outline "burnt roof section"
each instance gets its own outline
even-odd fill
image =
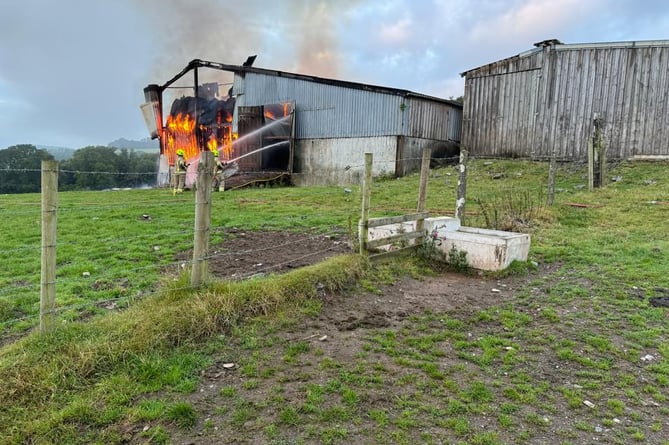
[[[164,84],[159,86],[159,90],[164,90],[184,75],[191,70],[202,67],[227,71],[243,76],[247,73],[252,73],[291,79],[301,80],[353,89],[382,93],[406,97],[413,97],[452,105],[462,109],[462,104],[453,100],[445,99],[413,92],[408,90],[373,85],[321,77],[267,69],[250,66],[229,65],[216,62],[205,61],[200,59],[193,59],[182,71],[169,80]]]

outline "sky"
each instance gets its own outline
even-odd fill
[[[447,99],[460,96],[465,92],[461,72],[532,49],[535,42],[555,38],[564,43],[586,43],[669,39],[669,2],[661,0],[202,0],[0,0],[0,149],[19,144],[76,148],[92,145],[106,145],[117,138],[142,139],[149,135],[139,108],[144,101],[143,88],[151,83],[164,84],[195,58],[239,66],[251,55],[258,55],[253,66],[402,89]],[[202,75],[202,80],[228,81],[218,72]]]

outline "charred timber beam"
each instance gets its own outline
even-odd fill
[[[190,71],[198,68],[203,67],[221,70],[225,71],[236,72],[240,71],[240,67],[235,65],[231,65],[207,61],[204,61],[200,59],[194,59],[188,63],[184,69],[160,87],[163,91]]]

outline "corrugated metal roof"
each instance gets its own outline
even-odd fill
[[[543,45],[547,42],[560,42],[555,39],[549,39],[535,44],[535,46],[550,46],[556,50],[594,49],[603,48],[654,47],[669,46],[669,40],[656,40],[634,41],[603,42],[589,43],[574,43],[572,44],[558,43]],[[497,64],[504,64],[514,59],[519,59],[527,57],[541,51],[542,47],[536,47],[513,56],[470,69],[460,73],[461,77],[466,77],[469,73],[491,67]]]
[[[407,90],[335,79],[321,77],[255,67],[224,64],[216,62],[206,61],[199,59],[194,59],[188,63],[186,67],[179,73],[160,87],[162,89],[166,88],[189,71],[196,68],[202,67],[215,69],[232,72],[244,77],[245,73],[252,73],[284,78],[304,80],[315,83],[325,84],[344,87],[344,88],[378,92],[404,97],[415,97],[442,103],[446,103],[461,108],[463,105],[455,101],[418,93]]]

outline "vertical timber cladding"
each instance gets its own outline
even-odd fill
[[[478,156],[532,156],[535,150],[535,130],[540,90],[542,52],[537,49],[526,55],[520,55],[465,72],[465,97],[462,124],[462,146]]]
[[[588,146],[594,134],[594,118],[601,119],[604,142],[608,159],[621,159],[636,156],[669,156],[669,46],[669,40],[659,41],[599,43],[591,44],[552,44],[465,72],[465,101],[463,121],[463,146],[478,156],[520,156],[547,160],[553,151],[558,158],[566,160],[586,159]]]
[[[551,61],[545,64],[546,81],[553,76],[553,96],[547,96],[547,106],[541,110],[544,135],[543,155],[554,145],[558,157],[564,159],[586,159],[587,148],[594,134],[594,119],[601,119],[604,144],[609,158],[621,159],[639,155],[669,155],[669,79],[669,42],[662,44],[632,42],[628,44],[576,45],[557,45],[551,52]],[[546,91],[551,91],[550,84]]]

